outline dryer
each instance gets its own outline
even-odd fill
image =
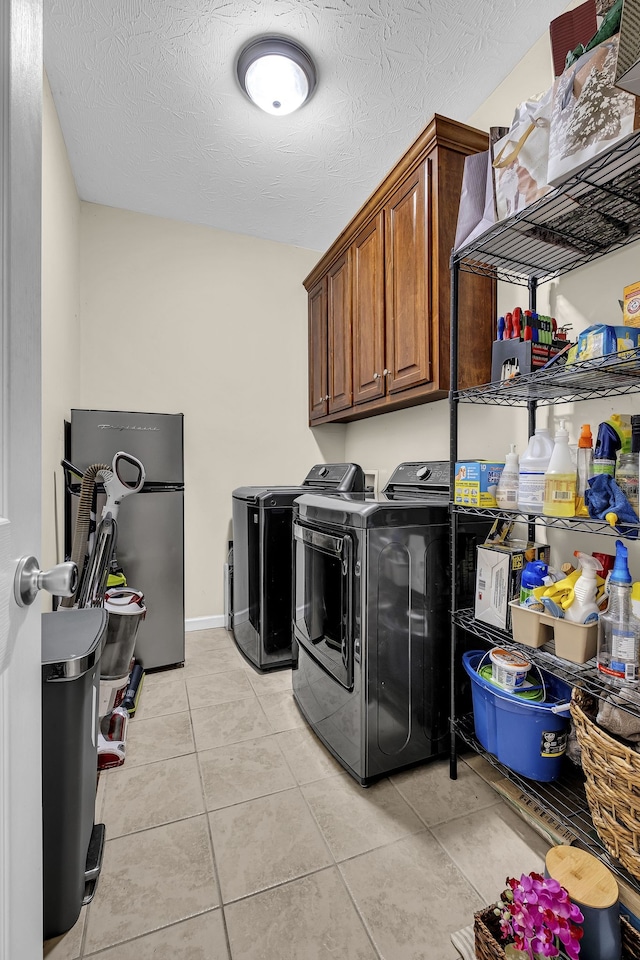
[[[401,463],[378,499],[351,494],[329,497],[309,491],[294,502],[295,584],[294,634],[296,659],[292,677],[294,698],[312,729],[350,774],[363,785],[397,769],[447,753],[449,742],[450,665],[449,461]],[[484,541],[490,525],[481,519],[460,523],[459,578],[461,589],[473,597],[476,544]]]
[[[305,492],[365,491],[364,472],[359,465],[351,463],[319,464],[312,467],[301,485],[272,487],[260,486],[241,487],[234,490],[232,496],[233,532],[233,579],[229,625],[238,649],[256,669],[263,671],[292,665],[292,513],[294,500]]]

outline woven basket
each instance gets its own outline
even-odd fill
[[[636,878],[640,878],[640,754],[626,746],[598,726],[593,719],[597,712],[597,700],[576,687],[572,693],[571,712],[582,753],[582,764],[586,779],[585,790],[594,826],[605,848]]]
[[[506,960],[504,949],[500,941],[500,932],[499,921],[493,912],[495,906],[490,906],[474,915],[474,934],[476,959],[481,960]],[[622,960],[640,960],[640,934],[625,918],[621,916],[622,952]]]

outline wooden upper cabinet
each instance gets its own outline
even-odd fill
[[[425,164],[421,164],[393,195],[385,207],[386,233],[386,341],[387,390],[391,393],[428,382],[431,378],[430,355],[431,324],[429,266],[427,255],[428,243],[428,209],[426,201]]]
[[[369,401],[385,395],[385,338],[384,315],[384,217],[381,211],[359,234],[352,246],[353,281],[353,404]]]
[[[303,282],[309,294],[310,422],[347,421],[447,397],[449,388],[450,257],[454,242],[465,155],[488,149],[488,135],[468,126],[436,115]],[[460,317],[468,316],[474,335],[461,342],[459,352],[459,382],[466,386],[489,381],[495,324],[495,280],[461,272],[459,287]],[[324,300],[319,286],[326,283]],[[319,386],[325,375],[326,390]]]
[[[311,421],[325,417],[328,411],[327,378],[327,280],[325,276],[309,291],[308,300],[309,308],[308,312],[309,324],[309,408]]]
[[[329,394],[328,401],[328,412],[333,413],[352,407],[352,361],[351,284],[350,255],[347,251],[328,271],[327,301],[328,359],[327,357]]]

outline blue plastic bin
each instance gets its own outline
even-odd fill
[[[553,781],[560,775],[569,727],[569,710],[557,714],[551,711],[552,705],[569,702],[571,695],[571,686],[542,670],[541,672],[546,690],[546,702],[527,701],[483,679],[476,671],[486,657],[486,651],[469,651],[463,655],[463,666],[471,680],[475,733],[482,746],[508,768],[530,779],[547,782]]]

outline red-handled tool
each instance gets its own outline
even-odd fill
[[[511,339],[512,335],[513,325],[513,316],[510,312],[505,315],[505,326],[504,339]]]

